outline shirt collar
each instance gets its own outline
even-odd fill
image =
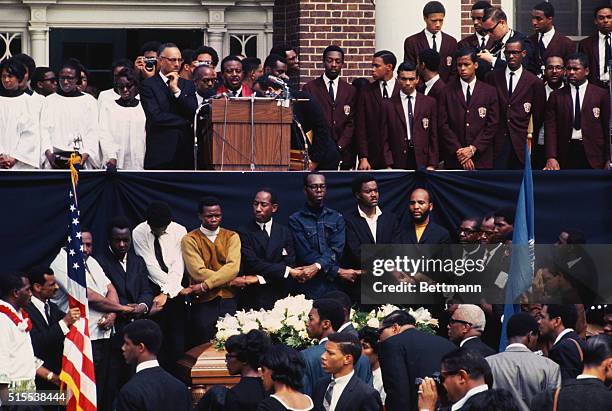
[[[395,82],[396,81],[395,77],[390,78],[392,79],[386,80],[387,86],[388,87],[392,89],[394,88]],[[382,86],[384,80],[380,80],[380,85]]]
[[[343,324],[342,325],[336,332],[339,333],[346,328],[352,324],[350,321],[348,322],[347,322]]]
[[[583,84],[579,86],[579,88],[581,91],[585,89],[586,89],[586,88],[588,84],[588,80],[583,83]],[[570,84],[570,86],[571,90],[575,90],[576,87],[575,86]]]
[[[485,384],[478,386],[471,389],[465,394],[465,396],[451,406],[451,411],[456,411],[463,407],[463,406],[467,401],[470,398],[475,395],[488,390],[488,386]]]
[[[555,345],[561,340],[563,336],[573,331],[575,331],[571,328],[567,328],[561,332],[557,337],[554,342],[553,345]]]
[[[324,82],[327,88],[329,86],[329,82],[332,81],[334,88],[338,89],[337,88],[339,81],[339,76],[332,80],[327,77],[325,73],[322,76]]]
[[[502,39],[501,42],[504,46],[506,43],[513,34],[514,32],[511,28]]]
[[[333,375],[332,377],[332,381],[335,381],[335,385],[337,386],[339,385],[343,385],[347,384],[349,380],[353,377],[354,373],[354,370],[348,374],[344,376],[337,378],[333,378]]]
[[[523,69],[522,64],[518,69],[513,72],[515,76],[515,79],[517,79],[521,77]],[[506,66],[505,75],[508,77],[511,71],[508,66],[507,68]]]
[[[459,347],[462,347],[467,341],[477,338],[477,336],[471,336],[469,337],[468,337],[464,339],[460,342]]]
[[[318,344],[320,345],[325,343],[329,340],[327,339],[329,338],[325,337],[321,339]]]
[[[485,40],[485,45],[488,41],[489,39],[489,34],[487,34],[484,36],[483,36],[476,32],[476,37],[478,41],[479,45],[479,47],[483,37]]]
[[[164,75],[161,71],[160,69],[159,73],[159,77],[160,76],[164,84],[167,84],[168,80],[168,77]]]
[[[121,259],[117,256],[109,245],[109,249],[112,255],[115,256],[116,259],[123,264],[126,264],[127,260],[127,256],[128,254],[126,251],[126,253],[123,258],[124,259]]]
[[[425,82],[425,86],[428,87],[430,87],[434,85],[440,78],[439,74],[436,74],[434,77],[429,80]]]
[[[431,39],[432,38],[433,38],[434,33],[431,33],[429,30],[425,29],[424,28],[424,32],[427,37]],[[442,38],[442,32],[440,31],[437,33],[435,33],[436,39],[437,40]]]
[[[266,227],[271,227],[271,226],[273,222],[273,218],[270,219],[270,220],[264,223],[261,223],[257,221],[255,221],[256,223],[260,228],[262,230],[265,223]]]
[[[555,29],[554,26],[547,32],[543,33],[542,38],[545,39],[552,39],[555,33]]]
[[[558,90],[563,88],[564,87],[564,83],[562,82],[560,87],[556,89],[552,89],[554,88],[550,87],[548,83],[545,84],[546,89],[550,91],[551,92],[555,90]]]
[[[506,352],[509,348],[523,348],[528,350],[531,351],[527,346],[521,343],[511,343],[513,344],[509,344],[506,348]]]
[[[599,378],[595,376],[586,374],[581,374],[576,377],[577,380],[586,379],[594,379],[599,380]]]
[[[219,235],[220,227],[213,231],[207,229],[202,226],[200,226],[200,230],[205,236],[210,237]]]
[[[605,41],[607,35],[602,33],[598,31],[599,37],[599,38],[601,41]]]
[[[137,373],[146,369],[157,367],[159,367],[159,364],[157,360],[148,360],[150,361],[145,361],[143,362],[138,364],[136,368],[136,373]]]
[[[471,83],[468,83],[463,80],[464,79],[460,79],[461,84],[463,89],[466,89],[468,85],[471,87],[471,90],[473,94],[475,84],[477,80],[477,79],[475,76]]]
[[[358,205],[357,208],[357,209],[360,216],[366,219],[370,219],[361,209]],[[382,212],[378,206],[376,206],[375,216],[371,218],[378,218],[382,213]]]
[[[33,294],[31,300],[32,304],[42,313],[45,313],[45,303],[34,295]]]
[[[407,99],[410,95],[413,99],[414,102],[416,99],[416,93],[417,95],[416,89],[409,95],[406,94],[402,91],[400,91],[400,95],[402,99]]]

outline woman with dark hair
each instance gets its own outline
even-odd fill
[[[299,390],[302,385],[305,364],[299,352],[289,347],[282,345],[274,345],[264,355],[261,360],[263,384],[266,390],[273,391],[272,395],[260,403],[256,411],[311,411],[314,407],[312,400],[309,396],[302,394]]]
[[[146,144],[146,137],[145,128],[146,116],[138,98],[138,78],[136,72],[130,68],[123,68],[115,77],[114,90],[120,96],[115,101],[100,105],[99,125],[100,133],[100,146],[102,150],[102,164],[120,169],[133,170],[142,170],[144,166],[144,160]]]
[[[362,354],[367,357],[371,367],[373,378],[373,387],[379,392],[381,399],[384,405],[386,394],[384,389],[380,364],[378,357],[378,330],[375,328],[366,326],[359,330],[358,334],[362,349]]]
[[[266,392],[259,371],[261,357],[270,345],[268,336],[259,330],[252,330],[245,334],[241,334],[230,337],[225,343],[226,355],[226,366],[230,375],[241,375],[240,382],[228,391],[225,402],[225,411],[256,411],[259,404],[266,396]]]

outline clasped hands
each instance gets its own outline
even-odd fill
[[[456,151],[456,155],[457,159],[462,166],[466,170],[475,170],[475,166],[472,159],[476,152],[476,148],[472,145],[465,147],[461,148]]]

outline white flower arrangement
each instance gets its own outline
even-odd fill
[[[397,310],[402,310],[402,308],[390,304],[386,304],[376,308],[367,313],[366,312],[351,310],[351,320],[355,328],[359,329],[365,326],[376,328],[379,328],[383,319],[388,315]],[[439,325],[438,320],[432,317],[430,312],[423,307],[420,307],[416,310],[408,309],[408,313],[414,317],[416,321],[416,328],[426,332],[435,333]]]

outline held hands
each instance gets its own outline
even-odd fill
[[[168,297],[168,295],[164,293],[159,293],[153,300],[153,305],[151,309],[149,314],[152,315],[156,314],[158,312],[162,311],[167,301]]]
[[[464,163],[473,157],[476,151],[476,149],[474,146],[470,145],[471,146],[461,148],[456,151],[456,155],[459,162],[462,164]]]
[[[98,322],[98,327],[104,330],[108,330],[112,328],[117,317],[115,313],[108,313],[103,316],[102,316]]]
[[[342,279],[351,283],[354,283],[358,276],[360,276],[362,272],[359,270],[349,269],[339,268],[338,272],[338,276]]]
[[[311,265],[299,267],[290,270],[290,274],[297,282],[302,283],[306,282],[316,275],[319,270],[316,264],[311,264]]]
[[[241,276],[237,277],[229,283],[230,286],[237,287],[243,289],[252,284],[257,284],[259,283],[259,279],[254,275],[250,275],[246,276]]]
[[[418,410],[425,410],[433,411],[436,409],[436,405],[438,398],[437,388],[434,380],[430,377],[426,377],[419,387],[418,392]]]

